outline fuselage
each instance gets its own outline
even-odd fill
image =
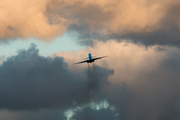
[[[89,61],[88,59],[87,63],[91,63],[95,61],[92,59],[92,56],[90,52],[88,55]]]

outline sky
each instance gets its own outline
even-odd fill
[[[0,47],[0,51],[1,51],[0,55],[3,56],[12,55],[17,54],[17,51],[22,49],[26,49],[27,50],[29,46],[33,43],[36,44],[39,49],[40,54],[44,55],[49,56],[54,53],[56,53],[60,51],[64,51],[64,52],[72,50],[77,51],[81,49],[85,48],[85,46],[80,45],[75,42],[74,38],[68,36],[68,34],[64,34],[64,35],[58,37],[51,42],[50,43],[39,40],[35,38],[30,38],[25,40],[21,39],[15,39],[7,42],[5,41],[1,42]]]
[[[78,0],[38,0],[34,1],[30,0],[1,0],[0,5],[0,119],[5,120],[103,120],[180,120],[180,29],[180,0]],[[88,57],[88,53],[91,53],[93,57],[109,56],[90,64],[85,63],[83,64],[73,65],[73,63],[82,61]]]

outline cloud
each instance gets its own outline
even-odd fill
[[[8,58],[4,61],[0,67],[0,97],[1,95],[0,104],[0,109],[17,110],[29,110],[50,109],[60,109],[64,110],[70,107],[74,107],[82,105],[87,103],[91,101],[96,94],[107,84],[108,84],[107,79],[108,76],[113,74],[113,71],[100,67],[96,66],[96,72],[91,70],[84,70],[85,79],[81,77],[77,74],[73,73],[68,70],[68,65],[62,57],[55,57],[53,58],[40,56],[36,47],[33,43],[28,50],[19,50],[18,54],[14,56]]]
[[[85,109],[81,112],[76,113],[76,114],[73,118],[73,119],[78,120],[85,120],[83,119],[89,120],[93,120],[91,119],[96,120],[102,119],[105,120],[110,120],[111,119],[112,120],[116,118],[117,118],[115,114],[116,113],[114,113],[110,110],[103,109],[97,110],[97,111],[90,108],[87,108]]]
[[[72,2],[67,1],[65,2],[54,0],[49,8],[48,5],[48,11],[52,14],[62,16],[70,20],[74,20],[68,26],[68,31],[72,34],[78,39],[81,44],[92,45],[92,40],[96,39],[106,41],[110,39],[117,39],[119,42],[125,39],[130,40],[136,43],[142,43],[146,45],[153,45],[157,44],[164,45],[179,45],[179,23],[178,12],[179,1],[175,0],[158,1],[156,0],[152,1],[136,0],[128,0],[115,1],[117,0],[109,1],[110,0],[102,1],[91,1],[85,0],[87,1],[76,0]],[[60,11],[66,11],[65,13]]]
[[[5,58],[4,56],[0,56],[0,65],[1,65]]]
[[[63,24],[63,20],[62,19],[62,24],[59,24],[53,25],[49,23],[47,18],[45,15],[46,7],[48,3],[48,0],[40,0],[34,1],[28,0],[22,1],[24,0],[19,0],[15,1],[11,0],[3,0],[1,1],[0,14],[1,12],[0,19],[0,38],[1,40],[6,39],[23,38],[25,39],[31,37],[35,37],[46,40],[52,39],[54,37],[61,34],[65,31],[65,28]]]
[[[145,0],[123,0],[119,1],[115,0],[105,0],[101,1],[87,0],[69,0],[64,1],[62,0],[39,0],[35,1],[25,0],[26,1],[18,0],[15,2],[12,0],[4,0],[1,2],[0,13],[1,11],[0,22],[0,40],[7,40],[17,38],[21,38],[25,39],[31,37],[35,37],[47,41],[51,40],[59,35],[61,35],[65,32],[69,32],[79,38],[80,42],[84,44],[92,44],[91,40],[94,39],[103,40],[116,39],[120,41],[125,38],[131,40],[136,43],[142,43],[148,45],[160,44],[161,45],[179,45],[179,30],[180,26],[179,21],[179,8],[180,2],[177,0],[155,0],[151,1]]]
[[[66,111],[64,115],[67,117],[67,120],[74,120],[75,118],[75,120],[79,119],[77,120],[85,119],[89,120],[93,119],[97,120],[95,119],[115,119],[119,118],[119,114],[116,113],[116,109],[107,102],[107,100],[102,100],[98,103],[91,102],[90,104],[83,105],[85,106],[78,107],[74,109],[70,109]]]
[[[103,91],[105,93],[105,97],[109,104],[116,108],[115,112],[119,114],[119,119],[128,120],[150,119],[151,120],[177,120],[180,118],[179,113],[180,94],[179,90],[180,86],[179,77],[180,79],[179,72],[180,59],[179,55],[180,51],[178,47],[163,46],[157,45],[146,47],[148,46],[134,44],[129,42],[123,42],[119,43],[113,40],[112,40],[105,43],[96,41],[95,47],[87,47],[85,50],[81,50],[77,52],[61,52],[57,55],[63,56],[68,63],[72,64],[74,60],[79,61],[87,56],[86,54],[91,51],[92,55],[97,57],[99,56],[108,55],[108,57],[101,60],[95,62],[96,65],[105,67],[108,69],[114,69],[114,74],[108,77],[109,86],[108,84]],[[78,70],[75,69],[76,66],[69,66],[69,70],[73,72],[81,72],[86,65],[87,64],[83,64],[78,66]],[[82,111],[82,117],[87,117],[91,112],[86,116]]]
[[[33,120],[31,119],[36,120],[49,120],[54,119],[52,120],[57,120],[61,119],[62,120],[66,120],[65,116],[63,115],[63,111],[48,110],[42,109],[44,110],[34,111],[15,111],[1,110],[0,115],[0,119],[3,120],[13,120],[11,119],[16,120]]]
[[[0,119],[3,120],[25,120],[23,119],[30,120],[53,120],[60,120],[58,119],[65,120],[80,119],[80,120],[84,118],[90,119],[92,118],[96,119],[101,118],[109,119],[118,118],[117,116],[118,116],[112,106],[110,106],[106,100],[103,100],[98,103],[90,102],[92,103],[87,104],[84,106],[78,106],[77,108],[71,109],[70,109],[65,112],[63,110],[59,110],[55,109],[56,110],[48,109],[44,109],[32,111],[17,111],[1,110],[0,113]]]
[[[95,119],[105,119],[100,114],[105,114],[106,118],[112,119],[135,120],[143,119],[162,120],[178,120],[180,117],[179,113],[180,94],[179,90],[180,86],[179,78],[180,52],[179,48],[170,46],[162,46],[158,45],[149,47],[126,42],[119,43],[114,40],[112,40],[105,43],[97,41],[94,47],[88,47],[77,52],[73,51],[56,53],[59,56],[51,57],[43,57],[38,54],[38,50],[34,44],[27,50],[20,50],[18,54],[10,57],[4,61],[0,67],[0,93],[1,97],[0,102],[1,110],[0,118],[10,118],[3,115],[7,114],[17,119],[30,118],[39,119],[39,114],[43,115],[49,113],[47,118],[52,118],[60,112],[56,119],[60,118],[64,119],[66,117],[71,115],[71,119],[80,119],[92,117]],[[81,60],[86,57],[89,52],[94,56],[98,57],[99,56],[108,55],[108,57],[97,61],[95,63],[88,66],[87,64],[73,65],[73,63]],[[73,115],[69,114],[73,111]],[[69,113],[68,110],[72,110]]]

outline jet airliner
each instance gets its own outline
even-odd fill
[[[88,55],[88,58],[86,58],[87,60],[76,63],[73,64],[77,64],[86,63],[91,63],[95,61],[96,60],[101,59],[105,57],[108,57],[106,56],[99,57],[97,58],[93,58],[90,52]]]

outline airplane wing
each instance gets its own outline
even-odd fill
[[[89,61],[87,60],[84,61],[76,63],[73,64],[79,64],[84,63]]]
[[[105,56],[101,57],[91,59],[94,60],[101,59],[105,57],[109,57],[108,56]]]

